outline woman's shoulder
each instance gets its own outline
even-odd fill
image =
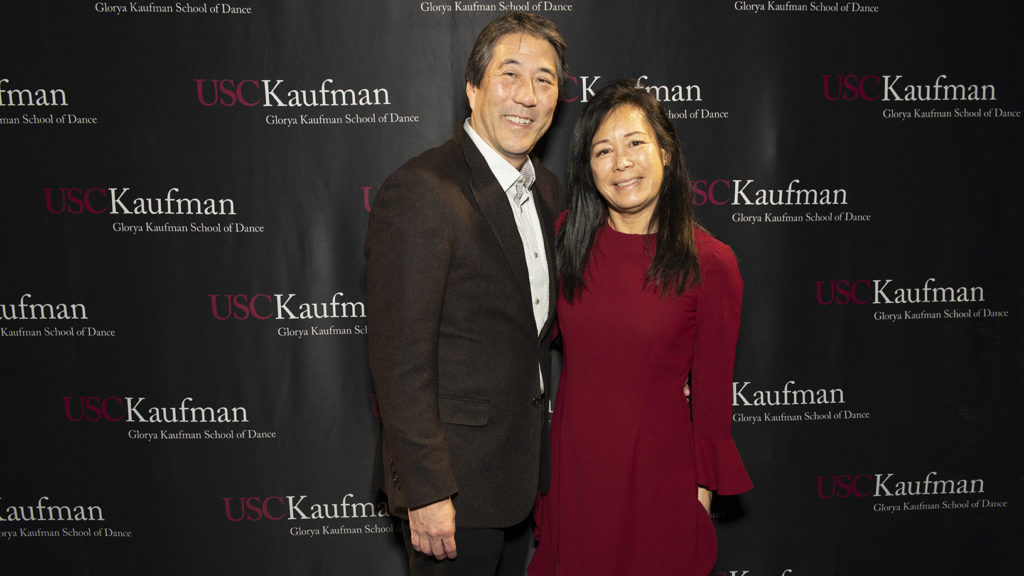
[[[698,251],[709,254],[722,254],[720,253],[732,254],[732,250],[730,246],[717,238],[701,226],[694,226],[694,240],[697,247]]]
[[[694,238],[700,263],[703,268],[711,268],[715,270],[730,269],[734,270],[738,268],[735,255],[730,246],[712,235],[702,227],[696,226],[694,230]]]

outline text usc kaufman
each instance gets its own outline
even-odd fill
[[[387,88],[332,88],[333,78],[325,78],[318,88],[300,89],[287,89],[282,87],[284,80],[279,79],[275,80],[194,78],[198,102],[204,106],[214,106],[218,105],[230,107],[237,105],[248,107],[330,107],[391,105],[390,94]]]
[[[135,215],[236,215],[235,202],[230,198],[222,198],[174,197],[181,190],[176,187],[170,188],[164,197],[130,197],[130,187],[93,187],[89,188],[71,187],[43,187],[47,211],[53,214],[65,213],[80,214],[88,212],[92,214]]]
[[[886,75],[822,74],[824,95],[827,100],[857,100],[895,102],[955,102],[996,101],[996,87],[992,84],[970,84],[950,83],[948,74],[939,74],[931,84],[904,82],[903,74]]]

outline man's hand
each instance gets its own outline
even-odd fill
[[[416,551],[433,556],[438,560],[453,559],[457,556],[455,537],[455,510],[450,498],[415,509],[409,509],[410,538],[412,546]]]

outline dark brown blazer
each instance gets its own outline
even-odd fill
[[[507,198],[478,149],[461,128],[455,138],[407,162],[384,182],[373,203],[366,239],[369,358],[382,424],[380,486],[387,494],[391,510],[396,514],[453,496],[457,527],[501,527],[514,525],[528,516],[539,488],[546,403],[540,396],[538,362],[546,381],[550,370],[549,344],[557,294],[551,281],[549,317],[538,337],[522,242]],[[547,253],[550,277],[555,278],[553,234],[560,190],[556,177],[534,159],[537,177],[533,192]]]

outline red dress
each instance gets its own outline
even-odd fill
[[[598,230],[586,272],[587,289],[571,304],[560,296],[556,304],[564,357],[552,425],[552,474],[550,491],[539,500],[535,514],[539,544],[529,568],[530,576],[708,575],[714,563],[718,545],[711,520],[696,498],[698,484],[724,494],[742,493],[752,486],[731,436],[732,376],[740,319],[742,283],[732,250],[700,229],[694,231],[703,283],[679,297],[662,298],[643,283],[651,258],[645,250],[645,240],[654,243],[654,236],[622,234],[605,225]],[[691,381],[691,409],[682,391],[689,374]]]

